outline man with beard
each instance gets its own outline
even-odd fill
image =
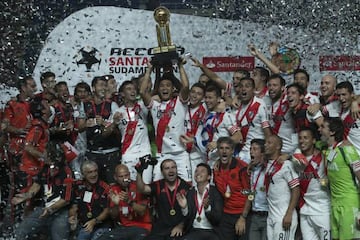
[[[261,99],[255,96],[255,84],[253,78],[242,78],[239,85],[240,91],[237,97],[240,99],[241,103],[239,107],[235,113],[237,125],[241,128],[242,138],[243,141],[240,144],[241,151],[238,157],[248,163],[250,162],[250,146],[251,140],[255,138],[259,138],[263,139],[269,137],[271,134],[270,124],[269,123],[267,110],[265,102]]]
[[[191,172],[191,167],[189,158],[189,154],[180,140],[180,135],[185,133],[186,131],[184,124],[187,108],[187,104],[189,96],[189,83],[182,61],[178,64],[181,82],[181,88],[178,96],[175,95],[175,84],[178,80],[172,72],[165,72],[158,81],[158,87],[157,91],[161,102],[152,99],[150,92],[146,90],[150,80],[150,75],[153,68],[150,63],[141,84],[140,93],[145,105],[150,109],[155,130],[155,134],[157,149],[157,154],[158,164],[154,165],[153,176],[153,180],[156,181],[162,178],[160,167],[161,163],[164,159],[173,159],[177,164],[179,174],[184,180],[190,182],[192,179]]]
[[[354,94],[354,90],[353,85],[348,81],[339,83],[336,87],[337,94],[341,105],[341,109],[340,116],[343,122],[345,129],[344,134],[345,139],[351,142],[354,146],[359,154],[360,156],[360,118],[354,118],[351,111],[351,106],[354,100],[355,95]]]
[[[293,156],[293,161],[295,164],[295,170],[299,171],[300,189],[300,198],[299,202],[300,210],[300,222],[302,237],[305,239],[328,239],[330,236],[330,200],[327,177],[325,167],[325,161],[320,151],[315,148],[315,141],[316,143],[315,135],[310,128],[302,128],[299,133],[299,146],[300,152],[295,152]]]
[[[275,74],[275,75],[270,76],[268,83],[268,96],[264,98],[267,105],[272,133],[277,135],[281,138],[283,142],[283,146],[282,151],[284,153],[291,154],[295,150],[296,146],[297,139],[297,135],[294,129],[294,121],[291,115],[291,111],[289,109],[289,104],[284,91],[285,89],[285,79],[279,75]]]
[[[217,165],[219,166],[214,169],[214,182],[221,195],[224,197],[224,202],[223,215],[219,227],[220,234],[222,239],[232,240],[239,239],[246,239],[246,219],[250,209],[250,202],[247,195],[250,190],[250,183],[247,171],[247,163],[241,160],[233,157],[235,145],[231,138],[227,137],[220,137],[217,141],[217,146],[219,158]]]
[[[107,240],[107,239],[126,240],[141,240],[150,232],[152,224],[151,223],[151,218],[149,208],[149,198],[138,192],[135,181],[130,180],[130,173],[128,167],[122,164],[116,166],[114,177],[117,184],[111,186],[109,194],[110,199],[109,210],[111,216],[115,221],[115,227],[109,232],[104,234],[100,239]]]
[[[30,215],[25,217],[16,230],[16,239],[39,239],[39,234],[45,230],[49,231],[49,236],[54,240],[61,240],[69,238],[68,209],[68,205],[70,201],[73,180],[72,173],[65,161],[64,153],[60,145],[50,142],[47,146],[47,155],[44,160],[45,162],[45,166],[34,179],[34,182],[27,192],[17,194],[12,200],[12,203],[16,205],[34,197],[37,193],[41,192],[42,206],[36,208]]]
[[[93,161],[87,160],[82,163],[81,169],[83,177],[83,180],[76,182],[74,186],[71,209],[69,211],[69,220],[72,229],[79,229],[77,240],[93,240],[97,239],[108,230],[109,224],[105,220],[107,219],[109,212],[107,205],[108,201],[109,186],[103,181],[98,178],[98,165]]]
[[[339,118],[325,118],[323,123],[319,129],[323,140],[326,141],[329,147],[325,153],[325,158],[327,162],[327,171],[330,185],[331,207],[330,221],[331,223],[331,233],[332,239],[360,239],[359,222],[359,216],[360,196],[359,187],[357,183],[360,179],[360,157],[353,145],[344,139],[344,134],[345,130],[342,120]]]
[[[210,185],[211,175],[211,167],[205,163],[201,163],[197,165],[195,172],[195,177],[196,185],[188,191],[187,197],[181,194],[177,194],[177,199],[182,209],[182,214],[186,217],[185,226],[185,233],[184,239],[189,240],[219,240],[218,231],[218,226],[221,220],[223,208],[223,199],[214,185]]]
[[[304,88],[300,84],[294,83],[287,86],[287,97],[289,104],[290,109],[294,122],[295,129],[297,133],[299,132],[302,127],[308,127],[312,129],[315,134],[315,138],[319,141],[320,137],[317,131],[318,126],[321,126],[323,119],[321,112],[319,111],[312,115],[307,110],[309,105],[304,102],[305,92]]]
[[[117,164],[120,163],[120,138],[116,124],[118,121],[118,117],[111,117],[118,108],[118,105],[113,101],[105,99],[106,87],[106,82],[104,77],[96,77],[92,80],[93,100],[84,102],[84,110],[86,115],[86,119],[79,119],[78,123],[79,131],[86,131],[87,143],[87,150],[86,155],[87,159],[95,161],[99,168],[99,178],[109,183],[113,182],[113,176],[114,170]]]
[[[149,185],[144,183],[142,179],[142,172],[147,166],[140,162],[137,168],[138,173],[137,178],[137,188],[140,193],[149,195],[155,200],[154,207],[157,215],[153,222],[153,226],[151,232],[145,239],[148,240],[167,240],[180,238],[184,232],[184,222],[185,218],[182,214],[180,205],[176,199],[177,194],[181,194],[185,196],[190,187],[184,180],[178,177],[177,166],[175,161],[170,159],[166,159],[161,162],[160,166],[163,177],[163,179],[153,182]]]
[[[281,154],[282,142],[281,138],[275,135],[273,135],[265,140],[265,154],[268,161],[265,176],[265,185],[268,199],[269,211],[267,222],[267,235],[268,239],[294,239],[296,229],[298,224],[297,213],[295,209],[297,205],[299,196],[300,195],[298,175],[293,168],[292,162],[288,161],[278,161]]]

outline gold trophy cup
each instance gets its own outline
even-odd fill
[[[154,18],[157,23],[156,28],[158,44],[158,47],[153,48],[154,55],[151,62],[154,67],[169,67],[177,63],[179,59],[179,56],[176,50],[176,46],[172,43],[171,39],[169,23],[170,21],[170,11],[166,7],[160,6],[154,10]]]

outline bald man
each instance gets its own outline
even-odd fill
[[[339,117],[340,111],[340,103],[336,94],[335,88],[337,83],[337,80],[335,76],[331,75],[326,75],[322,77],[320,85],[320,90],[321,94],[320,99],[320,103],[315,103],[311,105],[310,105],[308,109],[309,113],[314,114],[319,110],[320,110],[323,116],[326,117]]]
[[[276,135],[272,135],[265,140],[265,154],[268,161],[265,176],[265,186],[268,198],[269,211],[267,221],[267,235],[268,239],[294,239],[298,222],[297,217],[297,213],[295,209],[300,195],[298,174],[294,170],[292,162],[287,160],[283,162],[278,161],[281,154],[282,140]]]
[[[137,191],[136,182],[130,180],[130,172],[127,166],[123,164],[118,164],[115,169],[114,177],[116,184],[111,186],[109,196],[111,200],[109,204],[110,214],[115,223],[115,226],[112,231],[102,235],[101,239],[140,240],[144,238],[148,234],[151,229],[151,218],[149,208],[149,198],[143,195]]]

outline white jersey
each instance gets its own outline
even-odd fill
[[[306,170],[300,173],[300,185],[302,189],[307,190],[304,194],[304,205],[301,206],[300,210],[300,214],[305,215],[328,215],[330,212],[330,197],[329,192],[327,187],[322,187],[319,179],[326,178],[324,159],[321,158],[320,162],[318,164],[312,155],[308,159],[311,166],[311,170]],[[310,180],[310,182],[307,181]]]
[[[343,111],[341,114],[341,118],[343,121],[345,129],[344,134],[346,139],[351,142],[351,145],[352,143],[360,156],[360,119],[358,119],[354,120],[351,116],[351,114],[350,110],[346,110],[348,111]]]
[[[269,120],[271,128],[273,133],[278,135],[282,139],[283,143],[282,152],[287,153],[293,153],[297,145],[298,140],[294,125],[294,120],[291,114],[291,110],[289,109],[289,105],[287,100],[285,97],[280,99],[274,103],[272,103],[270,98],[266,98],[264,99],[267,105],[269,116]]]
[[[264,101],[258,97],[254,97],[246,106],[241,105],[238,110],[235,111],[236,120],[237,126],[241,127],[244,141],[244,145],[241,151],[250,151],[250,144],[252,139],[258,138],[263,139],[265,138],[263,128],[267,128],[270,127],[266,105]],[[247,134],[244,134],[244,129],[248,128]]]
[[[316,103],[320,103],[319,96],[316,94],[312,92],[307,92],[305,95],[304,99],[303,100],[306,104],[310,105]]]
[[[185,147],[180,141],[180,135],[185,133],[186,131],[184,124],[187,108],[187,104],[182,102],[178,95],[175,99],[169,100],[165,102],[160,102],[152,100],[148,107],[150,109],[153,120],[154,127],[156,136],[159,129],[159,123],[164,114],[170,114],[170,120],[166,127],[165,132],[163,136],[162,147],[161,153],[177,153],[185,151]]]
[[[340,117],[341,107],[340,101],[338,100],[334,100],[322,106],[322,107],[321,111],[323,116],[332,117]]]
[[[134,154],[138,153],[142,156],[151,153],[150,148],[150,143],[148,134],[147,123],[147,119],[148,109],[144,105],[142,101],[140,101],[133,107],[127,107],[123,104],[116,112],[120,112],[120,121],[118,125],[122,138],[122,148],[127,147],[125,148],[123,154]],[[131,121],[137,125],[133,129],[129,124],[129,122],[131,126]]]
[[[268,218],[272,219],[274,221],[281,221],[285,215],[289,205],[291,196],[291,189],[299,185],[298,175],[294,169],[291,161],[287,160],[283,163],[279,171],[276,172],[276,163],[274,163],[274,160],[270,160],[267,165],[266,175],[271,176],[269,181],[268,194],[269,214]],[[296,209],[292,213],[296,215]]]
[[[236,124],[235,119],[233,114],[228,112],[224,112],[220,113],[212,111],[213,112],[208,112],[206,118],[205,116],[204,125],[202,130],[196,137],[196,144],[198,148],[199,148],[201,152],[207,153],[207,157],[209,161],[214,161],[218,158],[217,149],[211,152],[207,152],[206,148],[208,143],[213,141],[217,141],[221,137],[232,136],[235,132],[239,130]]]

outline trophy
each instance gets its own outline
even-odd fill
[[[156,27],[158,46],[153,49],[154,56],[153,56],[151,61],[152,65],[156,68],[163,68],[170,67],[179,62],[179,56],[176,50],[176,46],[172,43],[171,39],[169,23],[170,19],[170,11],[166,7],[160,6],[154,10],[154,18],[157,23]]]

